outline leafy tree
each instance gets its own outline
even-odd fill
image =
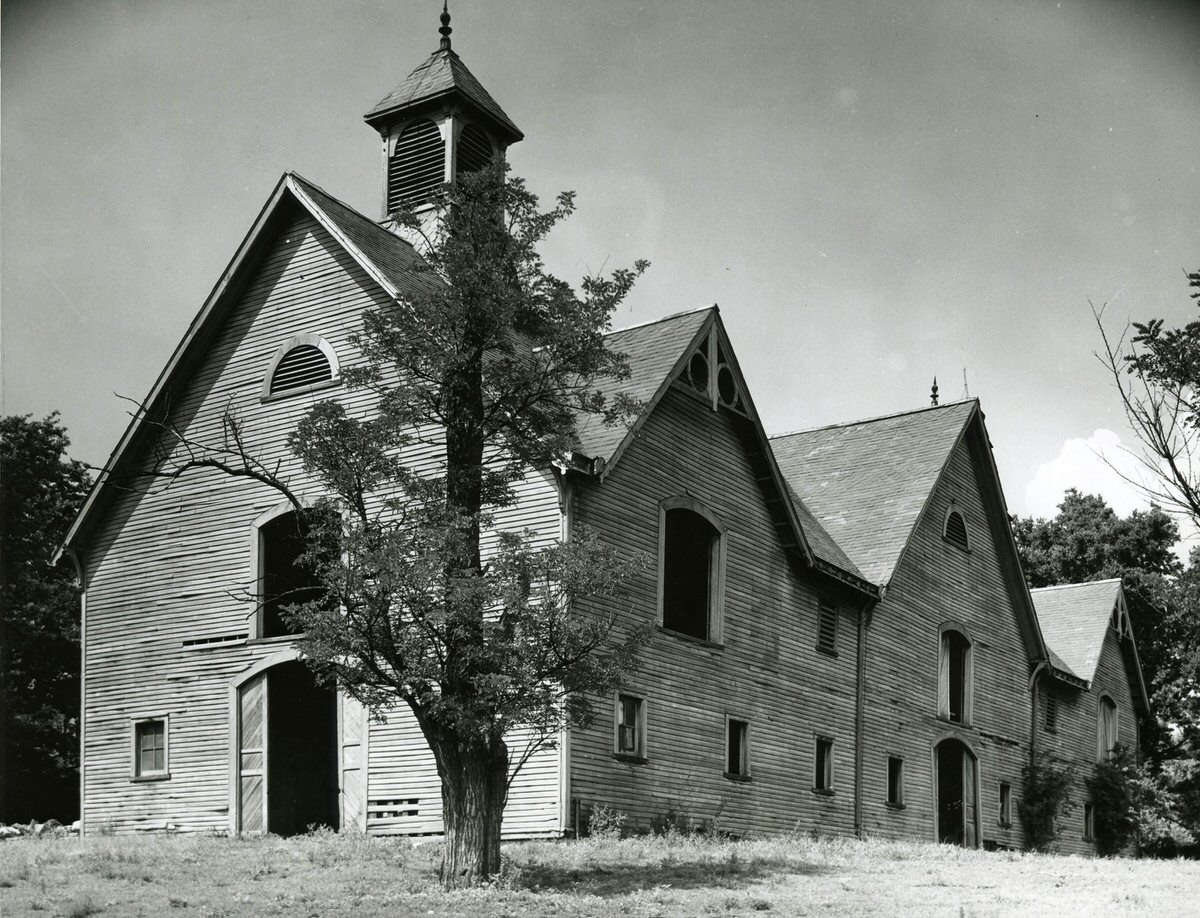
[[[1070,791],[1075,775],[1073,767],[1053,758],[1046,752],[1040,750],[1029,764],[1023,766],[1023,792],[1018,804],[1028,850],[1043,852],[1049,851],[1061,833],[1062,819],[1074,809]]]
[[[575,418],[582,413],[619,423],[638,407],[621,399],[608,403],[595,386],[596,379],[629,375],[623,356],[610,350],[603,335],[612,314],[647,264],[583,279],[580,292],[545,271],[536,247],[574,207],[568,192],[545,212],[523,182],[500,165],[460,177],[438,200],[436,221],[420,221],[411,212],[395,215],[408,232],[420,237],[426,265],[418,296],[366,315],[354,343],[365,360],[342,374],[347,386],[373,395],[375,411],[349,413],[338,400],[320,402],[289,437],[289,447],[326,495],[307,508],[275,471],[277,458],[256,455],[242,421],[227,415],[224,444],[204,446],[177,430],[163,442],[155,474],[174,478],[199,466],[256,479],[286,494],[307,521],[308,549],[303,558],[322,584],[322,597],[285,606],[285,617],[302,637],[301,647],[321,681],[338,684],[378,711],[402,702],[411,710],[435,757],[442,788],[445,835],[441,880],[448,887],[478,882],[499,871],[501,817],[511,779],[532,753],[553,743],[563,727],[592,719],[588,693],[609,693],[632,667],[644,630],[615,631],[616,620],[587,608],[592,598],[613,596],[640,566],[583,532],[565,544],[538,548],[526,532],[496,532],[497,514],[517,500],[513,485],[525,475],[563,465],[575,440]],[[510,751],[513,736],[525,744]]]
[[[86,495],[90,480],[83,464],[65,459],[69,440],[56,412],[39,421],[27,415],[0,418],[0,821],[14,822],[53,817],[66,822],[78,816],[79,596],[70,565],[53,566],[50,560]]]

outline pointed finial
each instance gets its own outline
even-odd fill
[[[934,376],[931,391],[931,406],[938,406],[938,388],[936,376]]]
[[[450,36],[452,29],[450,26],[451,17],[448,11],[448,0],[444,0],[443,10],[440,17],[441,26],[438,31],[441,36],[440,45],[440,50],[450,50],[451,46],[451,41]]]

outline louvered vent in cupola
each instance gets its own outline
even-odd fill
[[[288,351],[278,363],[272,376],[269,390],[272,395],[286,391],[310,386],[331,380],[333,375],[329,360],[319,347],[309,344],[301,344]]]
[[[388,212],[399,210],[402,206],[419,203],[429,196],[444,181],[445,151],[440,131],[433,121],[422,119],[409,124],[398,138],[388,166]]]
[[[491,143],[486,133],[479,126],[472,124],[468,124],[462,129],[458,140],[456,165],[460,173],[477,171],[489,164],[493,156],[493,151]]]
[[[944,537],[948,542],[965,551],[969,550],[967,530],[963,514],[955,509],[951,509],[945,518]]]

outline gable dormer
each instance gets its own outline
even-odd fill
[[[462,172],[479,169],[496,157],[503,157],[507,147],[524,136],[451,48],[450,16],[445,6],[441,15],[439,48],[363,117],[365,121],[379,132],[382,142],[382,221],[402,207],[411,206],[419,212],[431,210],[435,190]]]

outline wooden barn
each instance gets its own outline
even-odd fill
[[[612,345],[627,356],[632,376],[608,387],[643,400],[642,414],[625,430],[580,417],[578,449],[563,469],[529,469],[516,506],[498,515],[496,528],[534,531],[543,544],[563,539],[582,524],[619,548],[658,560],[634,585],[627,623],[658,625],[637,676],[602,705],[594,727],[571,732],[526,765],[511,792],[504,824],[506,837],[556,837],[579,830],[597,804],[622,810],[638,825],[922,837],[972,846],[1018,846],[1021,767],[1041,743],[1075,756],[1099,704],[1113,703],[1123,743],[1148,710],[1126,617],[1103,618],[1124,607],[1116,584],[1102,602],[1087,591],[1039,591],[1036,608],[1022,577],[982,412],[974,400],[768,439],[716,306],[610,333]],[[398,709],[373,718],[347,696],[315,685],[273,601],[269,585],[296,577],[297,527],[292,508],[256,481],[200,470],[162,488],[128,489],[125,474],[166,449],[163,461],[179,460],[190,443],[216,443],[232,410],[261,453],[278,456],[307,499],[319,497],[285,447],[288,434],[316,400],[336,398],[353,411],[370,411],[369,396],[342,387],[342,371],[361,360],[349,341],[367,310],[387,309],[429,280],[414,271],[420,255],[385,219],[394,208],[502,152],[523,135],[452,50],[446,25],[440,47],[365,117],[382,140],[383,221],[367,218],[294,173],[283,175],[146,399],[146,411],[180,433],[164,443],[161,425],[133,420],[63,545],[84,585],[81,802],[83,832],[159,830],[296,833],[316,824],[380,834],[439,833],[441,796],[432,757],[410,715]],[[1058,700],[1059,733],[1046,735],[1039,691]]]

